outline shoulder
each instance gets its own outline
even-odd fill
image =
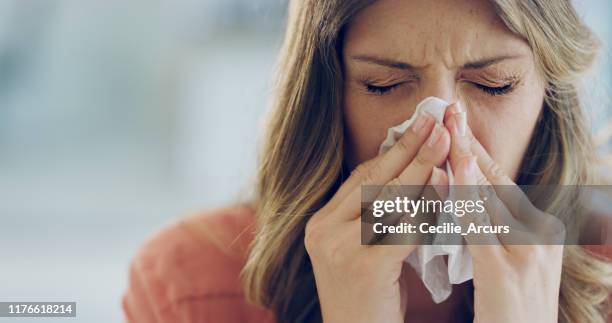
[[[612,260],[612,214],[605,212],[592,212],[583,228],[581,243],[585,249],[599,257],[607,258],[608,260]]]
[[[129,276],[129,286],[123,298],[123,306],[126,318],[130,322],[174,322],[265,321],[269,316],[265,310],[247,303],[243,294],[240,279],[240,273],[245,262],[255,227],[255,218],[252,209],[246,206],[233,206],[194,215],[172,222],[148,239],[141,247],[131,262]]]
[[[603,258],[607,260],[612,261],[612,245],[586,245],[585,244],[584,249],[598,257]]]

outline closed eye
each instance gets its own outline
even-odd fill
[[[370,84],[365,84],[366,90],[370,93],[376,94],[379,95],[383,95],[389,93],[393,90],[403,84],[401,83],[391,85],[387,86],[377,86]]]
[[[487,86],[477,83],[473,83],[477,88],[484,92],[493,96],[506,94],[510,92],[514,89],[514,84],[510,83],[499,87],[493,87]]]

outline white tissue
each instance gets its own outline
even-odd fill
[[[452,291],[452,284],[459,284],[473,278],[472,258],[467,249],[462,243],[461,237],[457,236],[457,240],[453,244],[437,245],[440,241],[439,236],[435,236],[432,245],[421,245],[405,260],[414,268],[430,293],[434,302],[439,303],[447,299]],[[386,152],[401,136],[410,126],[421,112],[428,112],[434,117],[437,123],[442,124],[446,107],[450,104],[443,100],[435,97],[428,97],[418,104],[412,117],[399,125],[388,129],[387,137],[380,146],[379,154]],[[437,215],[437,225],[441,225],[446,222],[453,222],[452,216],[442,213]],[[448,161],[445,165],[449,180],[449,185],[453,185],[455,181]],[[443,255],[448,255],[448,266],[444,260]]]

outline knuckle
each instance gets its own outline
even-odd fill
[[[433,166],[433,162],[431,156],[427,153],[425,149],[421,149],[417,155],[415,157],[413,161],[416,165],[422,167],[426,167]]]
[[[322,233],[320,229],[320,224],[319,224],[311,219],[307,223],[305,228],[304,239],[304,245],[306,250],[311,256],[316,255],[317,251],[319,248],[319,244],[322,239]]]
[[[488,186],[489,184],[488,179],[487,181],[486,177],[479,176],[477,180],[477,185],[480,186]]]
[[[470,146],[464,145],[466,146],[458,145],[457,154],[458,157],[461,158],[470,157],[473,155],[469,147]]]
[[[487,164],[486,169],[486,174],[488,178],[499,179],[503,177],[503,173],[501,169],[498,164],[492,161],[491,161]]]
[[[372,162],[369,160],[358,165],[351,173],[352,176],[363,176],[363,174],[366,174]]]
[[[413,133],[408,131],[408,132],[401,136],[397,142],[396,141],[396,146],[401,150],[406,151],[410,151],[414,149],[414,139],[412,134]]]
[[[554,243],[561,243],[565,241],[567,234],[567,230],[564,222],[560,219],[554,216],[545,213],[545,228],[547,229],[544,235],[550,239]]]
[[[381,167],[379,164],[375,164],[368,168],[368,169],[364,176],[363,183],[365,185],[373,185],[377,183],[380,175],[382,171]]]
[[[457,157],[465,157],[473,155],[472,150],[471,139],[467,138],[464,140],[459,140],[455,141],[452,149],[454,150]]]
[[[529,263],[533,263],[537,261],[541,261],[546,258],[542,257],[546,255],[544,246],[540,245],[524,245],[522,246],[521,247],[520,258],[525,262]]]

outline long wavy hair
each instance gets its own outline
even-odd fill
[[[305,225],[310,216],[326,203],[349,173],[344,159],[343,96],[342,43],[346,27],[355,14],[370,4],[374,0],[296,0],[290,2],[287,26],[278,69],[278,78],[274,101],[266,128],[258,171],[254,202],[258,221],[258,227],[242,277],[247,298],[272,310],[279,322],[321,322],[320,311],[311,263],[303,243]],[[595,60],[599,44],[592,31],[581,22],[569,0],[491,0],[497,13],[509,29],[526,40],[533,51],[537,67],[546,83],[544,106],[519,171],[518,184],[581,185],[594,183],[592,171],[596,162],[595,149],[583,116],[583,111],[576,90],[578,80]],[[565,246],[559,304],[559,322],[606,322],[605,304],[612,289],[612,265],[577,246]],[[573,203],[571,198],[558,198],[561,204]]]

